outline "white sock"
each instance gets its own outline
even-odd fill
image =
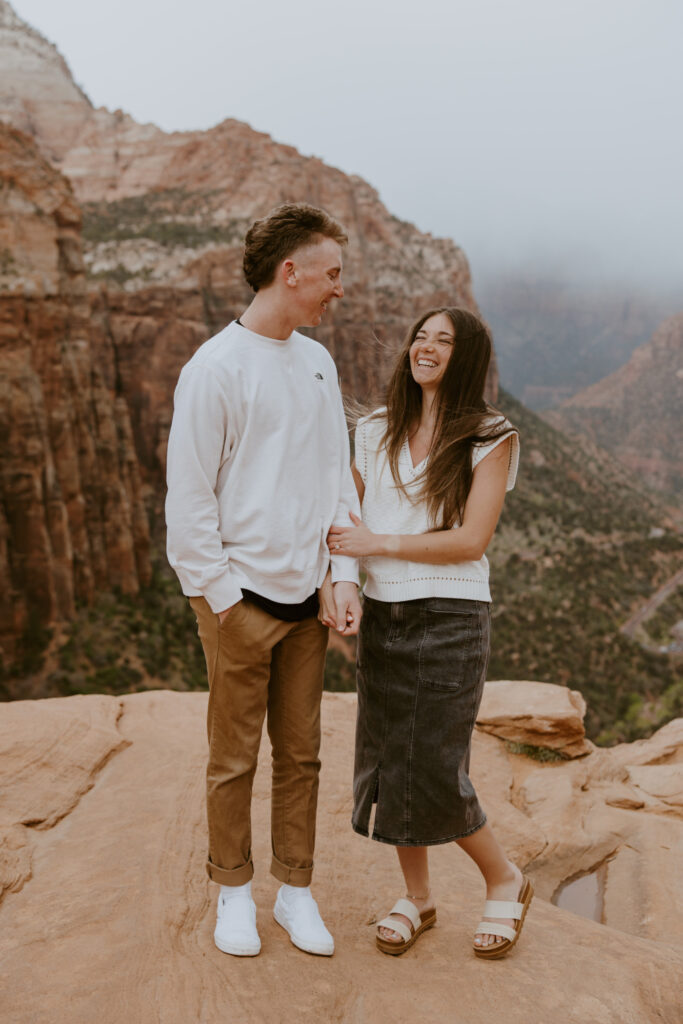
[[[220,891],[221,895],[227,898],[234,895],[243,894],[251,897],[251,881],[250,881],[240,886],[229,886],[221,885]]]
[[[285,883],[281,887],[282,896],[286,898],[291,897],[304,896],[302,895],[310,896],[311,894],[310,886],[302,887],[289,885]]]

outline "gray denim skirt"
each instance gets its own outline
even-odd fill
[[[488,661],[490,634],[490,606],[487,602],[449,598],[428,598],[392,603],[365,598],[359,638],[357,673],[358,706],[354,774],[354,804],[352,824],[355,831],[368,837],[372,805],[376,803],[372,839],[398,846],[426,846],[448,842],[475,832],[487,821],[468,775],[471,737],[483,691]]]

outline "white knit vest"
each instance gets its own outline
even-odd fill
[[[491,602],[488,561],[485,555],[477,561],[438,565],[377,556],[365,557],[360,564],[368,576],[363,591],[370,598],[383,601],[404,601],[427,597],[451,597]],[[425,502],[413,502],[397,488],[392,477],[385,450],[380,445],[387,421],[380,410],[358,421],[355,438],[355,462],[365,486],[362,508],[362,520],[372,532],[386,534],[421,534],[433,529],[429,521]],[[491,425],[498,423],[511,429],[487,446],[472,446],[473,468],[506,438],[512,437],[506,491],[514,488],[519,460],[519,438],[511,424],[501,417],[491,419]],[[399,457],[399,475],[409,494],[417,489],[415,481],[425,466],[426,458],[414,468],[407,438]]]

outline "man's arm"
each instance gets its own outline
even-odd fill
[[[358,594],[359,576],[358,562],[356,558],[332,553],[330,562],[336,617],[336,629],[341,635],[350,636],[358,633],[362,611]],[[350,464],[350,450],[348,432],[340,390],[337,387],[336,396],[337,409],[336,411],[341,443],[343,447],[342,463],[343,467],[339,499],[332,524],[345,525],[349,522],[351,513],[360,515],[360,504],[355,481]]]
[[[339,498],[331,525],[346,526],[350,520],[350,513],[360,516],[360,504],[351,465],[348,431],[340,392],[337,387],[335,396],[336,406],[336,414],[340,443],[342,447],[342,471]],[[344,582],[359,583],[358,562],[356,558],[331,553],[331,564],[332,583]]]
[[[174,398],[174,411],[168,445],[166,514],[168,559],[177,574],[184,589],[201,593],[215,613],[225,615],[242,597],[241,589],[232,576],[220,533],[218,506],[216,491],[218,472],[223,459],[227,430],[228,401],[213,373],[203,366],[194,366],[182,372]]]

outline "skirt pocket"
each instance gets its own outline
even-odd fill
[[[420,657],[420,682],[429,689],[447,692],[466,691],[478,684],[487,662],[489,641],[488,620],[488,605],[483,602],[451,598],[431,598],[426,601],[425,613],[427,620]]]

